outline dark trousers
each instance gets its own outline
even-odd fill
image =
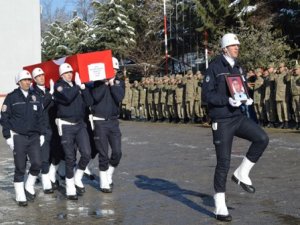
[[[15,171],[14,178],[14,182],[23,182],[26,170],[26,166],[27,156],[28,156],[31,165],[29,171],[30,175],[36,176],[39,174],[41,167],[41,156],[40,143],[40,139],[38,134],[30,136],[20,135],[14,135],[13,140],[14,138],[14,152],[13,150],[14,157]]]
[[[41,160],[42,158],[41,173],[43,174],[47,174],[49,171],[49,167],[50,149],[50,143],[52,135],[52,132],[50,128],[48,128],[46,129],[45,140],[42,146],[41,147]]]
[[[50,163],[54,165],[58,165],[61,160],[65,160],[65,157],[63,148],[61,142],[61,138],[58,133],[56,125],[54,126],[52,126],[52,134],[50,142]]]
[[[122,156],[121,147],[121,132],[119,126],[119,121],[116,119],[112,120],[102,121],[95,121],[94,138],[96,147],[99,153],[99,167],[100,171],[106,171],[108,168],[110,163],[113,167],[117,167],[120,161]],[[110,158],[108,154],[109,148],[110,145],[112,152],[111,151],[111,156]]]
[[[234,136],[245,139],[251,142],[251,144],[246,154],[247,159],[254,163],[256,163],[261,156],[268,145],[269,139],[267,135],[263,129],[252,120],[247,118],[247,117],[243,115],[232,118],[226,119],[217,122],[217,129],[213,130],[213,141],[215,146],[217,159],[217,163],[215,171],[214,180],[214,186],[215,192],[226,192],[226,181],[228,172],[230,167],[231,151],[233,139]],[[214,122],[212,126],[214,128]]]
[[[86,128],[86,124],[84,122],[80,122],[75,125],[63,125],[62,128],[63,133],[61,137],[61,141],[64,151],[65,155],[66,167],[66,177],[69,179],[73,177],[74,176],[74,172],[73,170],[76,163],[76,147],[78,147],[81,156],[79,161],[78,164],[78,168],[84,171],[91,158],[91,149],[90,145],[89,138]]]

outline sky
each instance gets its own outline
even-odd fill
[[[56,8],[61,8],[65,6],[65,9],[71,12],[74,9],[75,5],[74,0],[40,0],[41,4],[42,5],[43,5],[48,2],[51,2],[52,4],[51,6],[53,11],[55,11]]]

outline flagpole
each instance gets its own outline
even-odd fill
[[[167,21],[166,6],[166,0],[163,0],[164,8],[164,25],[165,41],[165,75],[169,74],[168,73],[168,52],[167,37]]]

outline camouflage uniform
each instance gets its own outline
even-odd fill
[[[184,103],[183,99],[184,89],[184,85],[182,81],[182,79],[183,79],[181,75],[176,75],[176,80],[175,97],[175,101],[176,105],[177,115],[180,121],[183,122],[184,120]]]
[[[275,78],[275,87],[276,93],[275,97],[277,110],[278,119],[282,128],[288,128],[288,118],[287,97],[287,89],[286,91],[287,84],[288,74],[287,74],[285,65],[282,62],[280,65],[279,72]]]
[[[253,97],[254,107],[255,111],[258,119],[261,124],[263,123],[263,106],[262,108],[263,104],[264,90],[264,85],[263,87],[264,81],[262,75],[261,69],[260,68],[255,70],[256,74],[256,79],[254,83],[254,89],[253,87],[254,93]]]
[[[146,97],[147,89],[145,87],[145,79],[142,79],[141,83],[138,88],[139,92],[139,105],[140,117],[141,119],[145,119],[147,118],[146,101]]]
[[[292,77],[291,75],[291,83],[292,105],[293,109],[296,123],[296,129],[299,130],[300,126],[300,65],[296,64],[294,68],[293,75]]]
[[[173,76],[173,78],[170,78],[170,79],[166,88],[167,88],[167,105],[168,117],[171,122],[171,120],[175,121],[176,117],[177,117],[175,107],[175,97],[176,81]]]
[[[133,85],[131,89],[132,91],[131,108],[132,110],[131,111],[133,115],[134,115],[136,119],[139,119],[140,118],[139,107],[139,85],[138,81],[134,81]]]
[[[275,82],[274,84],[275,75],[273,71],[274,69],[274,64],[270,64],[268,67],[267,74],[264,78],[265,78],[264,85],[265,91],[264,104],[266,116],[266,118],[268,122],[268,127],[273,127],[276,120],[275,98]]]
[[[185,103],[187,115],[187,118],[192,121],[194,120],[194,106],[195,88],[193,74],[191,70],[189,70],[187,74],[187,77],[184,83],[185,83]]]
[[[126,78],[125,81],[125,95],[122,101],[122,111],[123,119],[131,119],[130,111],[131,109],[131,97],[132,99],[131,85],[128,78]]]
[[[203,110],[201,104],[202,103],[201,98],[201,88],[203,80],[203,77],[199,70],[194,77],[194,87],[195,91],[194,98],[194,115],[198,118],[201,123],[202,121],[202,120],[204,116]]]

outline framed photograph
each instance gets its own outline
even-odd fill
[[[239,100],[243,102],[247,101],[247,100],[249,97],[249,95],[241,76],[242,75],[227,75],[229,76],[225,76],[228,88],[230,92],[232,98],[236,100]]]

